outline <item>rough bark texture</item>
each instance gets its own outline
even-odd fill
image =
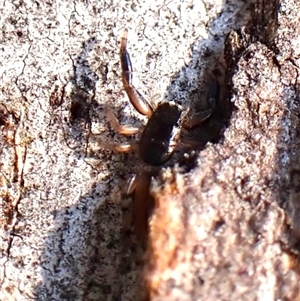
[[[151,300],[299,300],[299,294],[299,161],[299,118],[299,32],[297,25],[299,18],[299,3],[288,1],[257,1],[251,9],[252,17],[247,26],[228,34],[224,53],[227,66],[226,85],[231,89],[230,98],[234,106],[229,124],[224,133],[224,138],[217,143],[209,145],[199,154],[197,167],[184,176],[175,170],[153,190],[157,207],[151,221],[150,244],[145,272],[147,286],[150,291]]]
[[[215,1],[154,1],[150,2],[115,1],[19,1],[0,2],[1,45],[0,82],[1,171],[0,238],[0,300],[138,300],[146,298],[155,300],[299,300],[300,199],[299,78],[300,54],[299,0]],[[119,60],[119,42],[124,27],[129,29],[128,45],[135,71],[134,78],[138,89],[149,98],[157,93],[167,100],[174,100],[186,108],[197,105],[205,93],[209,76],[215,76],[222,84],[222,97],[215,114],[204,126],[187,134],[189,141],[201,142],[201,148],[189,149],[183,159],[178,152],[153,182],[152,193],[155,200],[155,209],[150,221],[149,245],[145,255],[133,241],[134,250],[121,234],[122,225],[121,192],[130,176],[140,164],[135,154],[117,154],[100,147],[108,143],[128,142],[113,131],[105,118],[104,109],[108,106],[113,107],[122,123],[138,124],[146,122],[131,106],[122,90]]]

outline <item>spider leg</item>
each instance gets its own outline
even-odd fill
[[[99,139],[99,135],[91,132],[90,135],[91,138],[95,138],[97,141],[97,143],[101,148],[116,152],[125,153],[127,153],[131,151],[135,151],[138,147],[138,145],[136,141],[131,141],[133,142],[119,144],[115,143],[108,143]]]
[[[194,114],[188,116],[189,112],[189,111],[183,116],[181,124],[184,128],[189,129],[194,128],[198,126],[210,117],[213,111],[214,110],[209,109],[201,112],[198,112]]]
[[[199,126],[205,121],[210,118],[214,111],[215,110],[216,104],[220,98],[220,86],[217,80],[212,80],[209,84],[208,91],[206,97],[206,102],[208,107],[207,109],[190,115],[188,110],[186,114],[185,113],[181,119],[181,124],[184,128],[189,129],[191,129]]]
[[[116,132],[123,135],[133,135],[138,133],[142,131],[143,127],[135,127],[127,125],[121,125],[111,109],[107,108],[106,107],[105,112],[106,116],[108,119],[111,125]]]
[[[122,72],[122,79],[124,88],[127,94],[130,101],[135,108],[140,114],[148,116],[152,116],[153,108],[149,103],[135,88],[132,83],[132,76],[133,70],[132,65],[129,54],[126,48],[127,44],[127,30],[125,30],[122,37],[121,42],[120,52],[120,56]]]

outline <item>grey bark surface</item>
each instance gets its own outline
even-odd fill
[[[299,297],[299,241],[300,235],[299,212],[299,128],[300,3],[296,0],[258,1],[156,1],[114,1],[1,1],[0,6],[1,39],[0,82],[1,171],[0,212],[0,300],[139,300],[146,297],[152,300],[295,300]],[[153,182],[152,192],[155,199],[155,211],[150,221],[149,246],[142,263],[132,257],[132,251],[126,248],[121,234],[122,226],[121,193],[128,179],[140,163],[136,154],[117,154],[101,146],[129,141],[113,132],[105,116],[104,109],[111,106],[122,123],[137,125],[147,122],[130,105],[123,89],[120,73],[119,54],[120,38],[125,27],[129,30],[128,47],[132,57],[135,86],[150,99],[159,93],[163,99],[177,101],[186,109],[198,101],[207,88],[207,74],[216,76],[222,84],[222,97],[219,109],[226,112],[224,120],[211,120],[206,134],[201,129],[188,136],[209,143],[201,149],[189,149],[188,154],[193,153],[194,165],[188,170],[177,165],[178,154]]]

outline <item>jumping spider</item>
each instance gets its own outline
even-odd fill
[[[110,109],[106,109],[106,115],[109,121],[116,132],[125,135],[132,135],[142,133],[137,148],[143,165],[135,175],[130,179],[125,195],[134,197],[131,206],[131,216],[123,226],[128,228],[132,222],[135,232],[139,239],[144,243],[146,239],[148,230],[148,218],[152,209],[151,198],[149,194],[151,179],[158,171],[159,167],[169,160],[179,143],[180,128],[191,129],[199,126],[212,115],[219,97],[220,92],[220,88],[217,81],[213,81],[210,86],[206,97],[208,108],[203,111],[190,114],[189,111],[184,113],[181,106],[173,102],[162,101],[155,106],[146,100],[135,88],[132,83],[132,78],[133,70],[129,54],[126,48],[127,44],[127,31],[124,31],[121,41],[120,54],[120,58],[122,70],[122,79],[124,88],[131,103],[139,113],[148,117],[148,121],[144,127],[133,127],[125,125],[120,125],[118,120]],[[125,152],[135,149],[135,143],[117,145],[113,148],[118,151]]]

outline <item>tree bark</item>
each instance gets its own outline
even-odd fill
[[[1,20],[0,109],[1,146],[0,263],[0,300],[138,300],[147,298],[153,300],[295,300],[299,295],[299,155],[299,27],[300,4],[297,0],[217,1],[117,1],[20,1],[0,3]],[[129,29],[128,48],[132,58],[134,82],[138,90],[149,99],[158,94],[167,101],[174,101],[186,109],[200,107],[212,77],[220,81],[222,93],[213,116],[202,126],[191,131],[183,131],[182,138],[189,146],[185,152],[178,151],[153,180],[150,192],[155,202],[154,212],[149,221],[149,242],[145,255],[131,236],[124,241],[122,223],[121,194],[129,178],[141,165],[137,154],[119,154],[110,150],[110,146],[129,141],[112,131],[104,112],[107,107],[112,108],[123,124],[139,125],[147,122],[129,103],[122,86],[119,58],[120,39],[125,28]]]

